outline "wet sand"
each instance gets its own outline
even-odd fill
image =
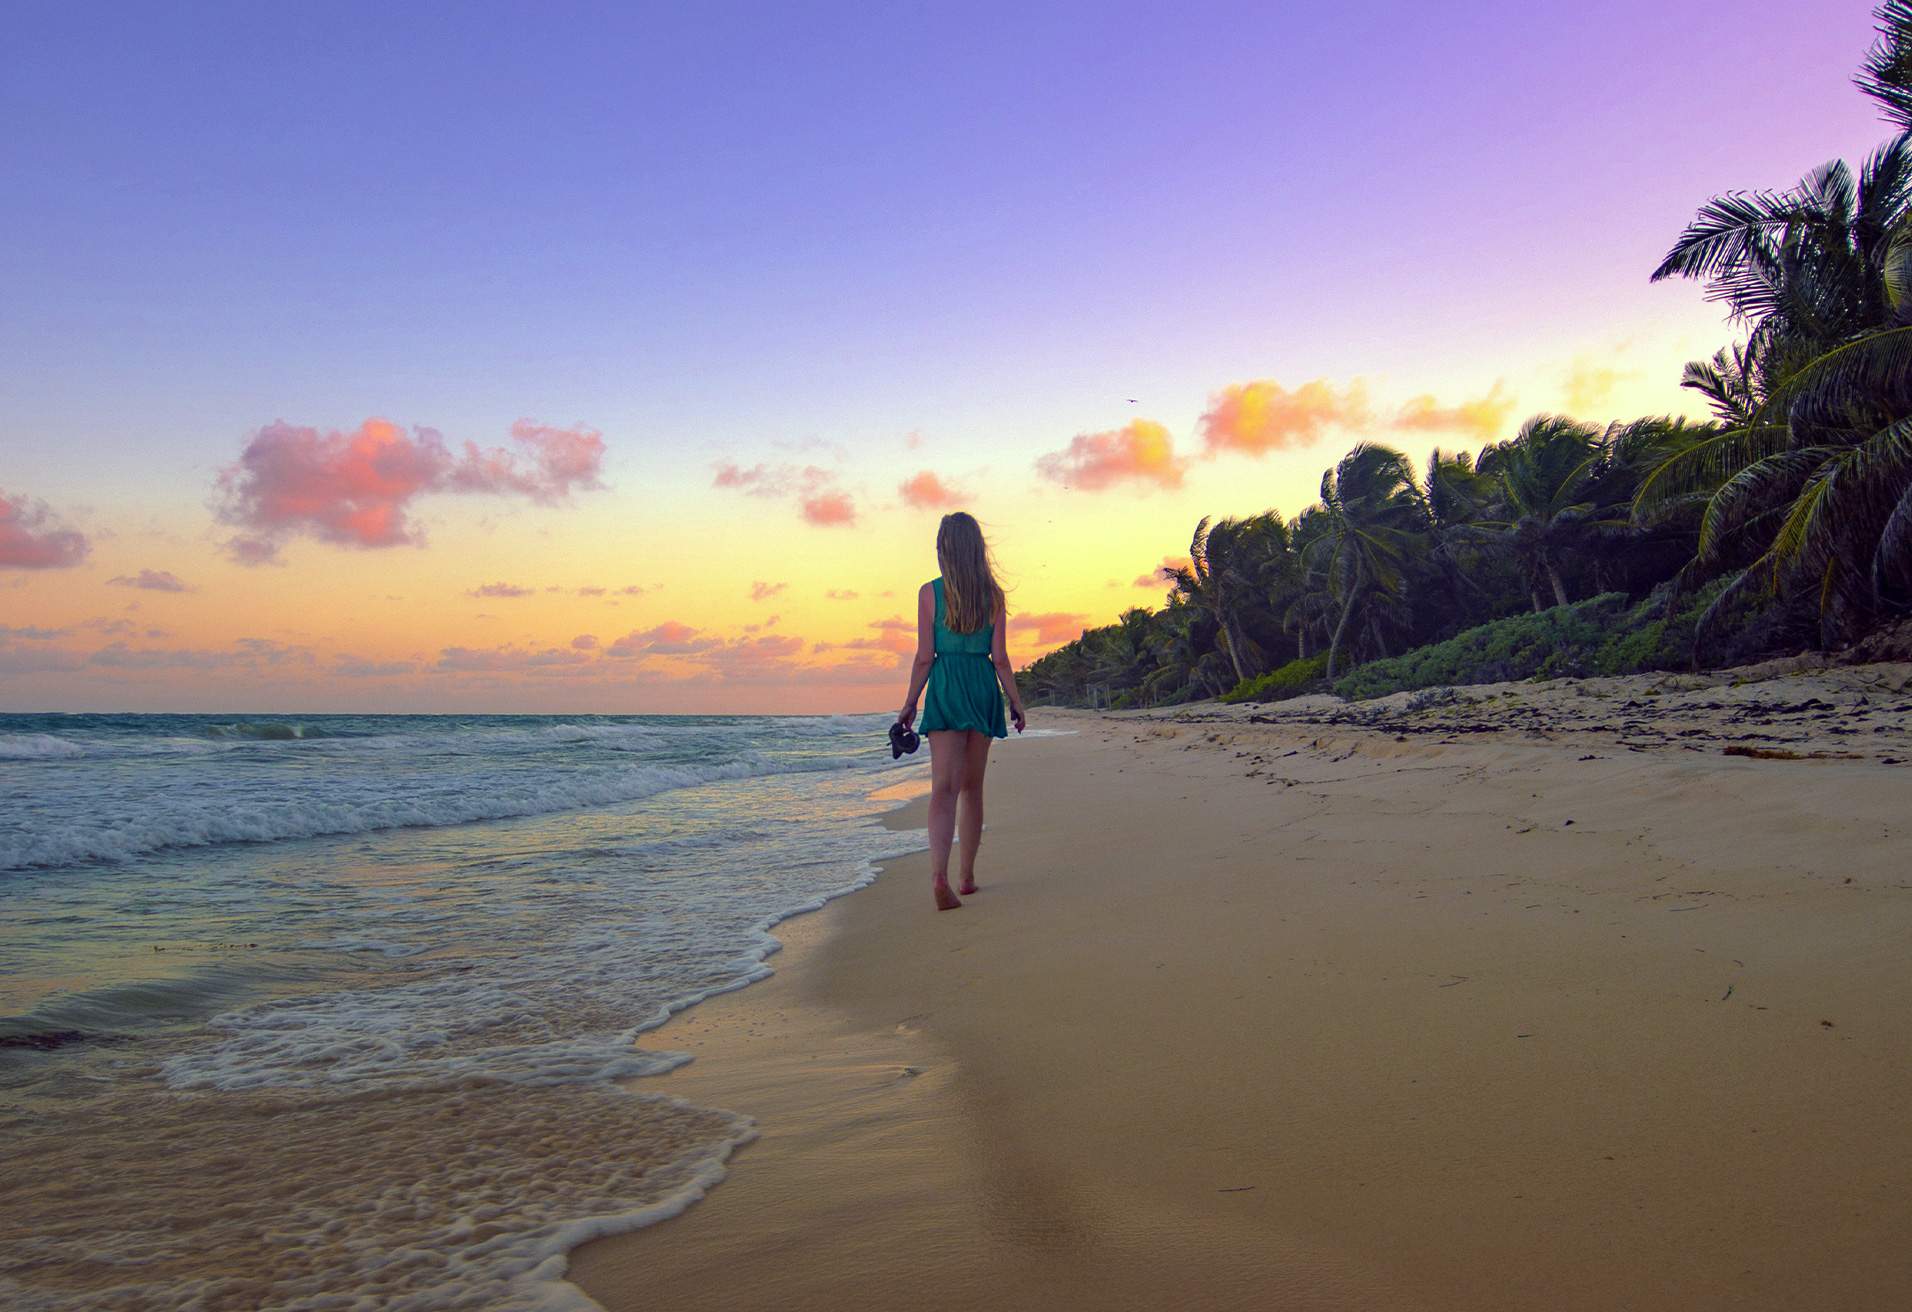
[[[1510,1309],[1890,1308],[1912,1303],[1912,841],[1912,669],[1880,666],[1851,671],[1522,684],[1356,705],[1311,703],[1113,716],[1040,714],[1075,736],[1007,744],[993,762],[981,892],[959,912],[932,912],[923,856],[896,861],[874,887],[785,926],[775,979],[695,1008],[646,1040],[698,1060],[643,1087],[758,1117],[763,1137],[735,1154],[727,1181],[681,1218],[576,1250],[571,1275],[606,1308],[1151,1307]]]

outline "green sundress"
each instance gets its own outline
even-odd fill
[[[973,633],[956,633],[946,626],[944,579],[939,577],[932,582],[935,601],[934,647],[936,655],[928,679],[920,731],[924,733],[951,730],[969,730],[997,738],[1007,738],[1004,697],[991,659],[994,622]]]

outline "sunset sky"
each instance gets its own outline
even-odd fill
[[[1298,513],[1350,443],[1475,449],[1543,410],[1599,421],[1704,408],[1677,387],[1680,366],[1734,337],[1696,286],[1646,280],[1699,203],[1726,189],[1784,187],[1829,157],[1859,158],[1888,135],[1849,80],[1871,37],[1871,0],[1490,0],[1328,5],[11,5],[0,55],[0,710],[837,711],[896,707],[938,514],[960,504],[984,521],[1010,590],[1012,654],[1024,660],[1161,593],[1147,578],[1204,514]]]

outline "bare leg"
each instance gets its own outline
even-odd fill
[[[933,891],[938,909],[955,909],[962,905],[948,884],[949,857],[956,824],[958,799],[962,791],[966,766],[965,731],[938,731],[927,734],[931,751],[931,781],[928,826]]]
[[[984,821],[984,779],[989,751],[992,740],[988,735],[971,731],[966,734],[965,757],[965,771],[959,797],[958,820],[958,833],[961,880],[959,890],[964,896],[977,892],[975,868]]]

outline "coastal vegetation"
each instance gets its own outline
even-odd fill
[[[1827,162],[1786,191],[1730,192],[1704,205],[1650,277],[1699,280],[1744,338],[1684,370],[1682,385],[1705,399],[1709,420],[1659,416],[1601,425],[1544,413],[1476,453],[1435,450],[1423,467],[1381,442],[1362,441],[1322,475],[1319,501],[1288,520],[1274,511],[1198,523],[1183,567],[1163,570],[1166,599],[1160,609],[1135,608],[1033,662],[1017,676],[1031,700],[1112,707],[1159,705],[1195,699],[1274,700],[1320,690],[1358,698],[1439,684],[1730,664],[1809,646],[1844,648],[1912,611],[1912,0],[1894,0],[1877,8],[1879,37],[1854,81],[1897,133],[1861,163]]]

